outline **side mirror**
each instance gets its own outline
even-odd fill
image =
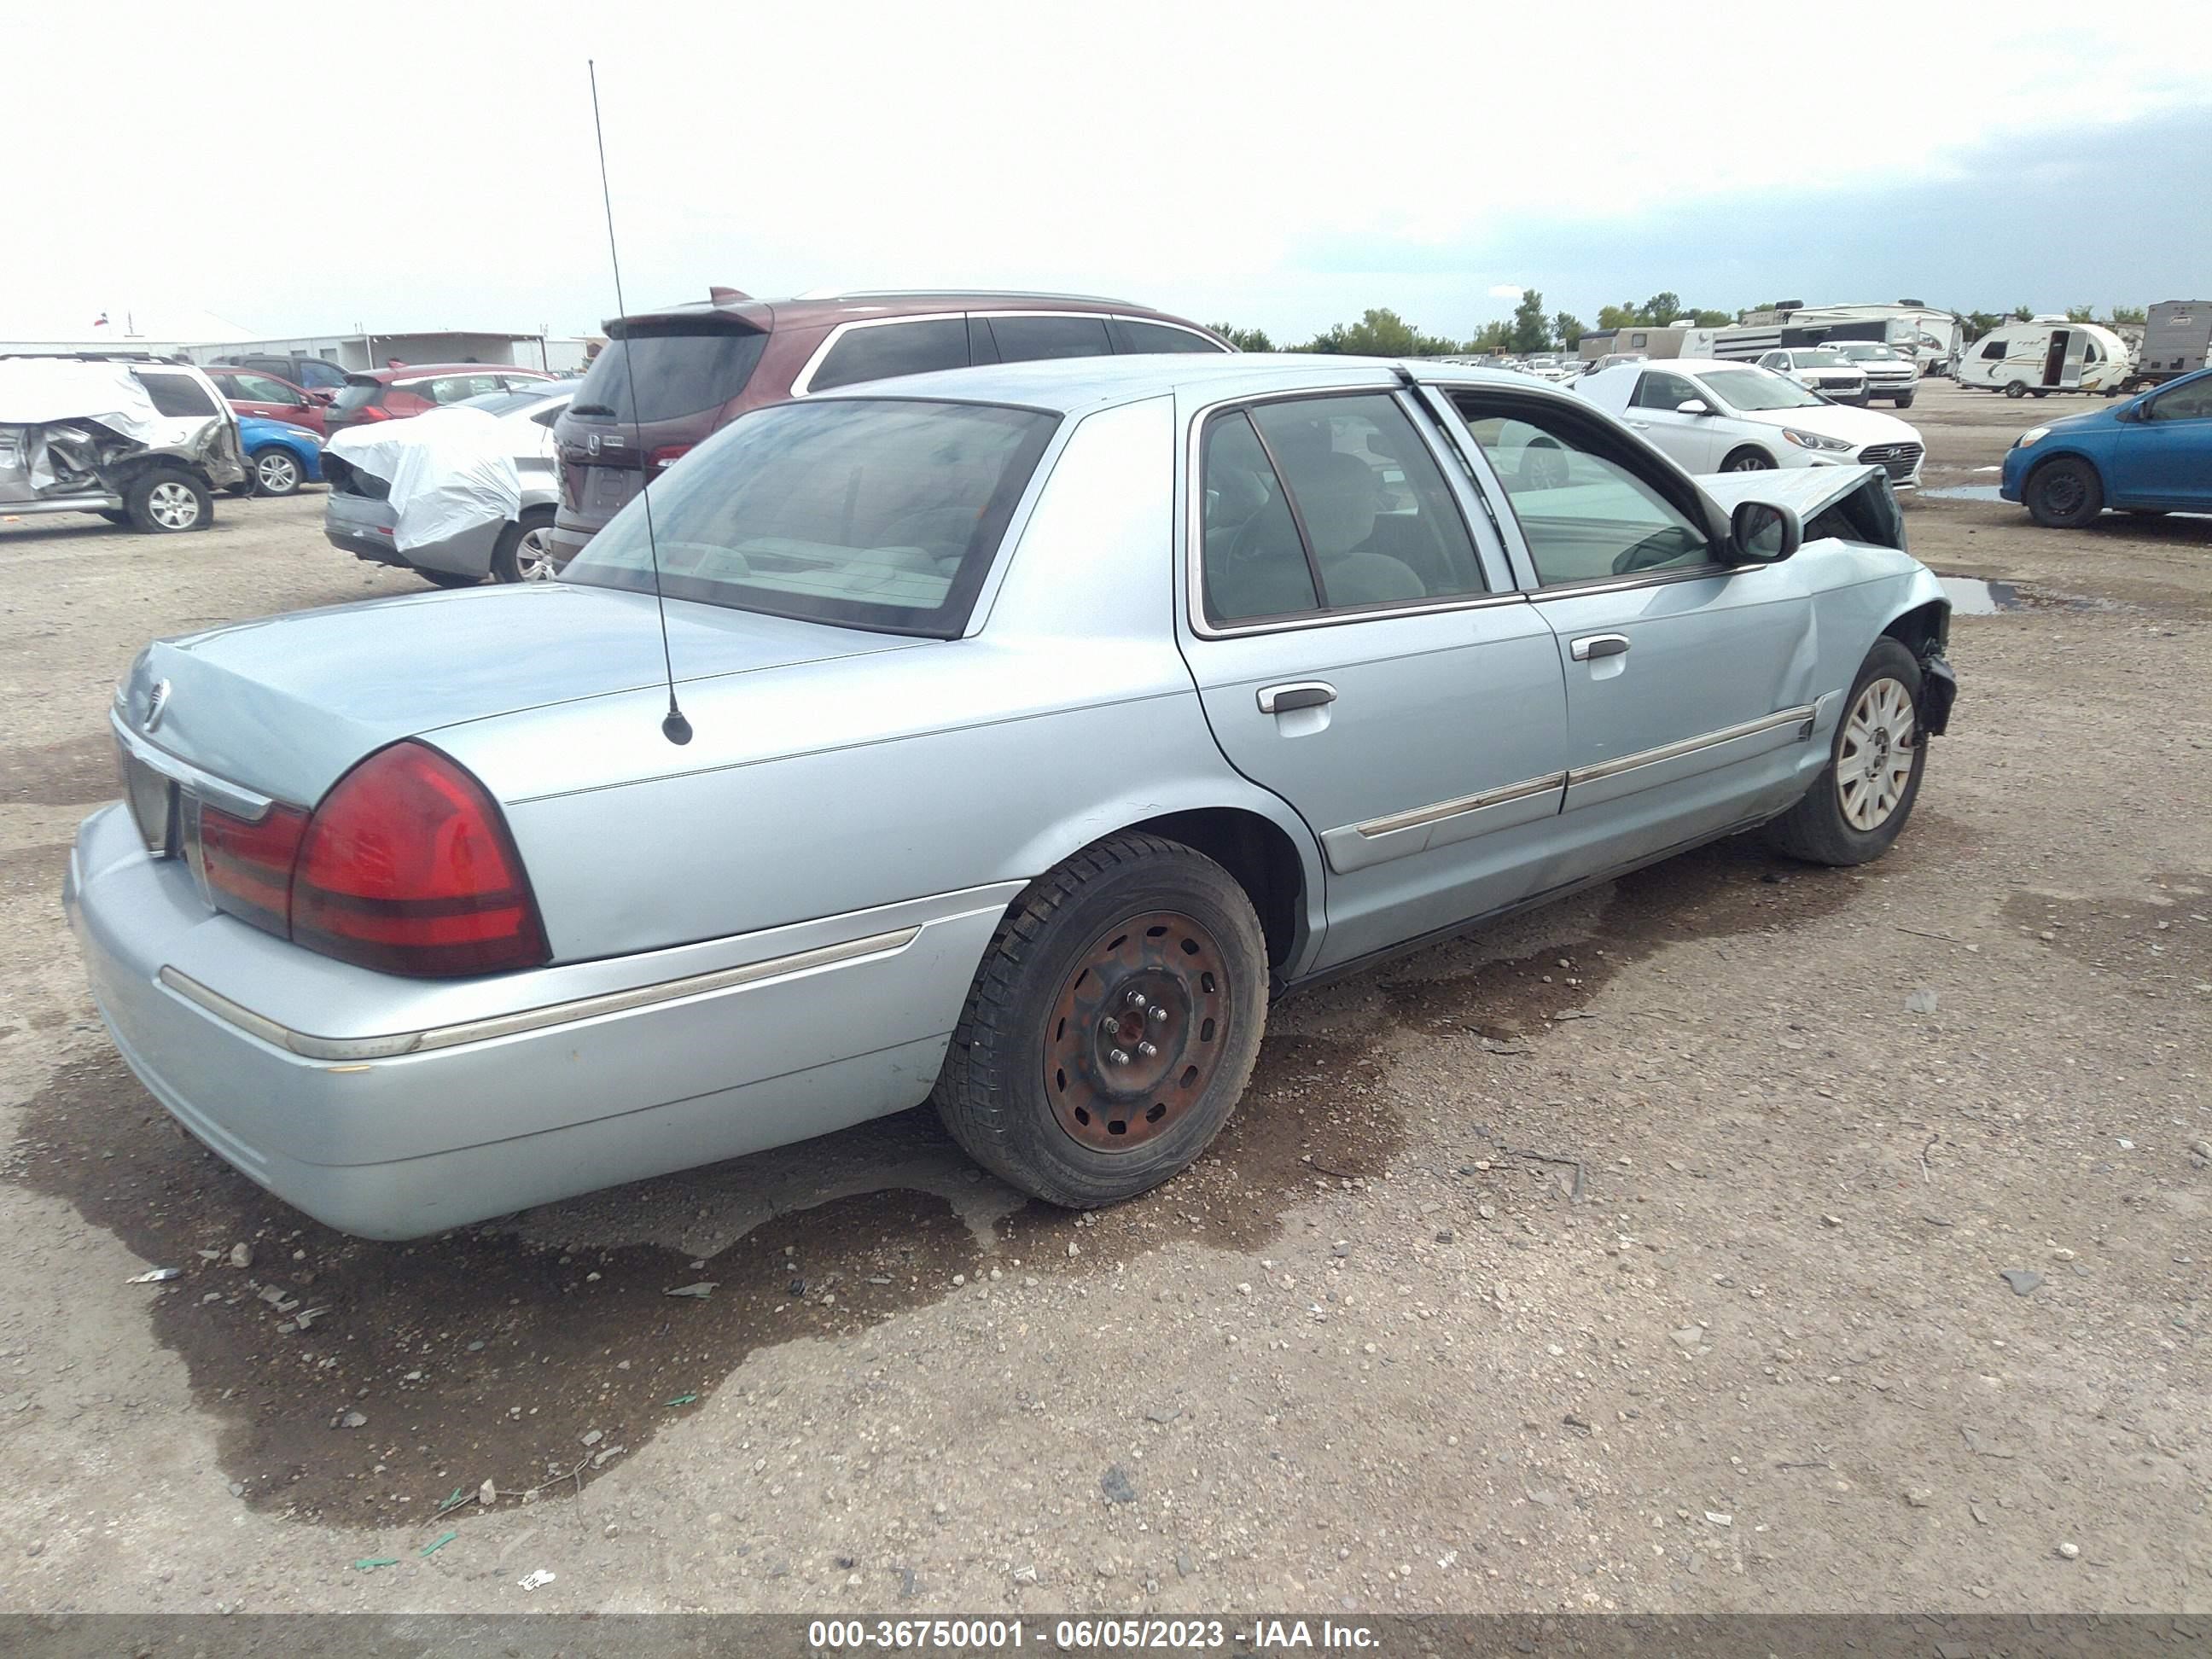
[[[1707,416],[1713,412],[1705,400],[1698,398],[1690,398],[1679,403],[1675,407],[1675,413],[1691,416]]]
[[[1797,514],[1789,507],[1755,501],[1740,501],[1730,514],[1731,538],[1741,560],[1750,562],[1777,563],[1791,556],[1802,544],[1802,525]]]

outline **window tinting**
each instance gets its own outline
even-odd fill
[[[1213,418],[1206,428],[1203,454],[1203,586],[1208,621],[1218,623],[1311,611],[1320,605],[1305,551],[1279,482],[1243,410]]]
[[[1104,318],[1095,316],[992,316],[988,322],[1002,362],[1105,356],[1112,353]]]
[[[1220,352],[1220,348],[1211,340],[1188,330],[1138,319],[1117,319],[1114,325],[1119,337],[1115,343],[1118,351],[1135,355],[1178,353]]]
[[[333,412],[343,415],[374,403],[380,403],[384,387],[380,383],[365,376],[356,379],[349,379],[337,393],[331,406]]]
[[[328,389],[338,387],[345,383],[345,372],[336,364],[307,359],[297,365],[299,383],[311,389]]]
[[[1692,568],[1711,562],[1706,533],[1636,471],[1591,447],[1572,422],[1522,404],[1504,404],[1469,395],[1454,399],[1506,489],[1540,581],[1546,586],[1601,580],[1650,571]]]
[[[587,368],[571,410],[575,416],[628,422],[657,422],[718,409],[742,392],[760,358],[768,336],[751,331],[646,331],[642,329],[627,337],[610,339]]]
[[[166,417],[182,417],[217,415],[218,407],[194,378],[185,374],[136,370],[131,372],[146,390],[158,413]]]
[[[1985,343],[1979,355],[1984,359],[2002,359],[2006,354],[2006,342],[2002,339],[1993,337]]]
[[[1016,506],[1057,424],[1057,416],[1030,410],[915,400],[858,398],[794,402],[757,410],[733,422],[651,488],[653,537],[635,498],[565,570],[563,580],[651,593],[655,542],[662,588],[669,598],[878,630],[955,637],[960,633]]]
[[[1631,402],[1632,407],[1672,411],[1682,402],[1701,397],[1689,382],[1674,374],[1646,372],[1641,376],[1636,392]]]
[[[228,393],[229,397],[243,400],[292,405],[300,403],[300,395],[281,382],[262,375],[249,374],[230,375]]]
[[[969,362],[965,319],[955,318],[878,324],[849,329],[838,339],[813,374],[808,389],[817,392],[865,381],[964,367]]]

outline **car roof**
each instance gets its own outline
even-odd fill
[[[762,300],[729,291],[710,300],[650,308],[605,321],[604,327],[611,337],[640,322],[671,322],[708,318],[726,319],[765,332],[773,329],[833,325],[860,318],[1002,309],[1030,312],[1067,312],[1152,318],[1197,328],[1203,326],[1149,305],[1094,295],[1005,289],[854,289],[832,293],[811,292],[790,298]]]
[[[1069,414],[1187,391],[1225,399],[1298,389],[1395,388],[1409,374],[1427,383],[1492,386],[1524,395],[1565,396],[1513,373],[1447,363],[1321,354],[1177,354],[1038,360],[946,370],[860,384],[812,395],[809,402],[853,397],[923,398],[1014,404]]]
[[[514,374],[550,382],[554,377],[546,372],[509,364],[491,364],[481,362],[421,363],[365,371],[350,371],[346,377],[350,382],[372,381],[391,384],[410,379],[447,374]]]

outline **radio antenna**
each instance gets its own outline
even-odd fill
[[[635,378],[635,360],[626,345],[623,356],[632,413],[633,437],[641,471],[641,488],[668,696],[668,708],[660,727],[668,742],[680,746],[691,741],[694,731],[678,705],[670,649],[648,476],[644,475],[649,461],[644,453]],[[595,136],[602,183],[603,198],[618,316],[628,316],[623,298],[597,87],[595,60],[587,60]]]

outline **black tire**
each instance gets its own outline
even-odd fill
[[[131,522],[130,513],[118,509],[96,509],[97,515],[112,525],[127,526]]]
[[[195,476],[178,467],[157,466],[140,470],[125,492],[125,508],[133,526],[143,533],[173,533],[210,527],[214,519],[214,502],[207,486]]]
[[[1838,866],[1856,866],[1876,860],[1889,849],[1910,817],[1924,771],[1928,741],[1917,723],[1923,676],[1917,660],[1900,641],[1885,635],[1871,649],[1844,702],[1832,740],[1830,761],[1803,799],[1767,826],[1766,840],[1776,851],[1808,862]],[[1853,780],[1839,772],[1854,720],[1870,687],[1887,678],[1902,686],[1911,716],[1912,756],[1909,774],[1887,815],[1868,827],[1854,823],[1846,809],[1845,788]],[[1885,743],[1878,752],[1886,757],[1891,746]]]
[[[2049,388],[2033,388],[2031,394],[2035,398],[2040,399],[2049,395]]]
[[[2006,397],[2017,399],[2025,397],[2027,393],[2028,388],[2023,381],[2015,380],[2008,383],[2003,388],[2003,393]]]
[[[1767,453],[1755,446],[1745,446],[1732,452],[1722,461],[1720,471],[1727,472],[1773,470],[1776,464]]]
[[[519,583],[527,580],[545,580],[544,576],[531,576],[525,568],[524,544],[526,538],[542,538],[554,525],[555,512],[550,507],[532,508],[504,528],[490,558],[490,575],[499,583]]]
[[[1036,880],[1012,904],[986,951],[932,1097],[950,1133],[980,1164],[1019,1189],[1065,1208],[1091,1208],[1133,1198],[1176,1175],[1206,1150],[1246,1088],[1264,1028],[1268,984],[1265,940],[1248,895],[1221,866],[1184,846],[1148,835],[1127,832],[1096,842]],[[1159,1041],[1152,1059],[1140,1058],[1127,1026]]]
[[[2130,508],[2126,510],[2130,516],[2150,520],[2161,519],[2169,515],[2171,509],[2148,508]]]
[[[1908,393],[1899,396],[1893,400],[1895,407],[1899,410],[1909,409],[1913,405],[1916,394]]]
[[[417,567],[416,573],[428,581],[442,588],[458,588],[478,585],[483,580],[480,577]]]
[[[2064,455],[2042,463],[2028,477],[2021,497],[2035,522],[2045,527],[2073,529],[2086,526],[2101,514],[2104,501],[2101,482],[2094,468],[2083,459]]]
[[[264,496],[285,497],[297,493],[305,481],[305,470],[295,455],[280,446],[269,448],[248,458],[252,494]]]

